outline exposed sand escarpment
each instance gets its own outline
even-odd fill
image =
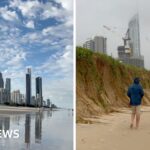
[[[76,67],[77,65],[76,73],[77,85],[76,83],[77,103],[77,122],[80,123],[84,123],[86,122],[85,118],[89,117],[98,116],[105,113],[113,112],[117,109],[121,107],[127,107],[129,102],[129,100],[126,94],[127,92],[128,86],[133,82],[133,78],[137,76],[141,78],[141,83],[145,91],[145,95],[143,99],[143,104],[148,106],[149,104],[150,106],[150,71],[144,70],[146,69],[141,69],[131,66],[127,66],[112,58],[103,54],[95,53],[92,52],[86,49],[85,49],[78,47],[77,50],[77,60]]]

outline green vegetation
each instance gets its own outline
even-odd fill
[[[85,59],[89,60],[91,57],[93,53],[93,52],[87,49],[83,49],[82,47],[78,47],[77,50],[76,55],[78,60],[79,59]]]
[[[124,106],[128,106],[128,99],[126,94],[128,86],[133,82],[133,78],[137,76],[141,78],[141,83],[144,88],[149,89],[150,89],[150,71],[121,63],[117,60],[111,57],[104,54],[99,53],[95,53],[87,49],[85,49],[81,47],[77,47],[76,50],[76,59],[77,63],[76,63],[77,93],[77,121],[80,122],[84,122],[84,118],[91,116],[100,114],[105,112],[106,113],[114,111],[116,107]]]

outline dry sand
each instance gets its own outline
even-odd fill
[[[150,107],[142,107],[141,118],[140,126],[139,129],[131,129],[129,128],[130,122],[130,116],[131,114],[130,109],[123,109],[122,113],[114,113],[107,115],[101,116],[100,118],[94,119],[92,120],[96,122],[92,124],[77,124],[77,150],[150,150]]]

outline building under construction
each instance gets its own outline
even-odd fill
[[[129,22],[128,29],[126,33],[125,37],[123,37],[123,41],[124,43],[123,45],[118,47],[118,56],[120,61],[127,64],[133,65],[135,66],[144,68],[144,57],[141,55],[140,50],[140,39],[139,22],[139,17],[137,13]]]

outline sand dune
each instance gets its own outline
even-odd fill
[[[142,107],[141,117],[141,121],[139,129],[131,129],[129,128],[130,122],[130,116],[131,114],[130,109],[122,109],[122,113],[114,113],[107,115],[102,116],[99,118],[95,119],[93,118],[94,123],[92,124],[77,124],[77,150],[149,150],[150,148],[150,107]]]

